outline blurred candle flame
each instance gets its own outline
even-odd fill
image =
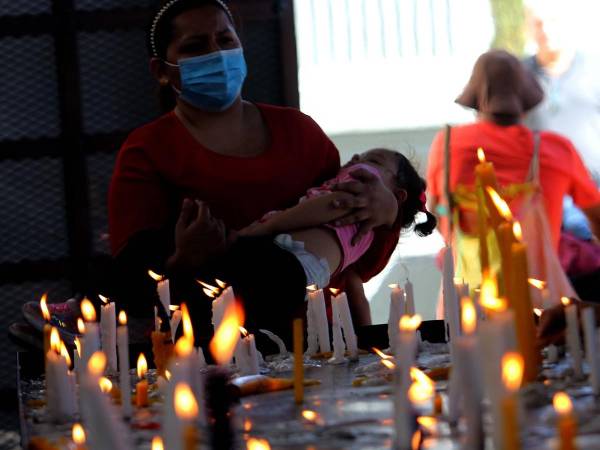
[[[506,201],[500,196],[496,190],[487,185],[486,190],[491,199],[500,215],[507,221],[513,221],[513,216],[511,211]]]
[[[477,156],[480,163],[482,163],[486,162],[486,159],[485,154],[483,148],[479,147],[477,150]]]
[[[177,341],[175,347],[176,356],[184,358],[192,354],[193,350],[193,343],[190,339],[185,336],[181,336]]]
[[[89,299],[85,298],[82,301],[80,306],[83,317],[86,322],[92,322],[96,321],[96,312],[94,307],[92,303]]]
[[[191,320],[187,306],[185,303],[181,303],[181,318],[183,330],[183,335],[188,339],[189,339],[193,346],[194,340],[194,335],[193,328]]]
[[[217,284],[221,289],[225,289],[227,286],[228,285],[224,282],[218,279],[215,279],[215,281]]]
[[[164,276],[160,275],[155,272],[151,270],[148,270],[147,272],[148,274],[154,281],[159,282],[164,280]]]
[[[42,314],[43,317],[46,322],[48,322],[51,320],[51,316],[47,305],[47,293],[44,293],[41,298],[40,301],[40,307]]]
[[[169,310],[175,312],[173,311],[177,311],[180,308],[179,305],[169,305]]]
[[[337,296],[341,291],[341,289],[331,288],[329,289],[332,295]]]
[[[522,241],[522,228],[519,222],[517,221],[516,220],[513,224],[513,233],[515,237],[518,241]]]
[[[400,287],[400,285],[396,283],[393,283],[388,285],[388,287],[391,289],[399,289]]]
[[[121,310],[119,313],[118,317],[118,321],[121,326],[123,326],[127,325],[127,316],[125,312],[126,311]]]
[[[317,412],[310,410],[303,410],[302,413],[302,417],[306,420],[310,422],[315,422],[319,419],[319,415]]]
[[[385,360],[389,359],[393,359],[393,357],[389,355],[386,354],[380,350],[374,347],[372,347],[372,350],[381,358]]]
[[[519,353],[513,352],[507,352],[502,358],[502,379],[505,386],[510,392],[514,392],[520,388],[522,381],[524,366],[523,358]]]
[[[85,432],[81,424],[79,423],[75,423],[72,428],[72,439],[75,444],[79,445],[83,445],[86,441],[86,437]]]
[[[104,372],[106,365],[106,355],[101,351],[97,351],[93,353],[88,362],[88,370],[92,375],[97,376],[101,376]]]
[[[60,340],[60,354],[65,360],[68,367],[69,368],[70,368],[72,363],[70,355],[64,342]]]
[[[438,421],[435,417],[429,416],[419,416],[417,419],[418,424],[426,431],[430,434],[435,434],[437,427]]]
[[[99,384],[100,388],[103,393],[110,393],[112,389],[113,385],[109,378],[104,377],[100,377]]]
[[[412,316],[407,315],[403,315],[399,321],[399,327],[401,331],[415,331],[420,326],[422,319],[420,315],[417,314]]]
[[[109,299],[106,297],[100,294],[98,296],[100,299],[104,304],[108,304],[109,303]]]
[[[247,450],[269,450],[272,448],[271,447],[269,443],[266,439],[250,438],[249,438],[247,442]]]
[[[245,337],[247,337],[249,333],[248,332],[244,327],[240,326],[239,329],[241,334]]]
[[[306,290],[307,290],[311,292],[314,292],[318,290],[318,288],[316,284],[313,284],[308,286],[307,285]]]
[[[475,307],[471,298],[467,297],[463,297],[461,300],[461,321],[463,332],[468,335],[473,334],[475,330],[476,326],[477,318],[477,313]]]
[[[244,312],[242,308],[238,303],[234,301],[228,305],[224,313],[221,323],[215,332],[214,336],[210,343],[209,348],[213,357],[218,364],[222,365],[228,363],[233,355],[234,350],[240,338],[240,334],[239,327],[243,324],[244,318]]]
[[[75,349],[79,358],[81,358],[81,343],[79,337],[75,337],[74,341]]]
[[[544,282],[544,281],[532,278],[528,278],[528,283],[532,286],[540,290],[544,289],[546,286],[546,282]]]
[[[570,414],[573,408],[571,399],[566,393],[562,392],[557,392],[553,398],[553,406],[556,412],[560,415],[565,415]]]
[[[137,375],[139,379],[142,379],[146,375],[148,366],[147,365],[147,361],[144,355],[144,353],[140,353],[138,357],[137,364]]]
[[[421,441],[421,430],[417,430],[413,435],[411,442],[411,444],[412,450],[419,450]]]
[[[382,365],[391,370],[392,370],[396,367],[395,363],[387,359],[381,359],[380,361]]]
[[[84,334],[85,332],[85,324],[82,318],[77,318],[77,325],[78,331],[80,334]]]
[[[164,446],[163,443],[162,438],[158,436],[154,436],[152,439],[151,448],[151,450],[164,450]]]
[[[50,348],[58,354],[60,354],[61,347],[60,349],[61,340],[60,335],[57,328],[52,326],[50,334]]]
[[[541,317],[543,313],[543,309],[539,308],[534,308],[533,310],[535,315],[538,317]]]
[[[174,400],[175,412],[180,419],[187,420],[194,420],[198,415],[198,404],[194,395],[189,385],[185,383],[178,383],[175,388]]]
[[[423,402],[431,399],[435,394],[435,386],[433,380],[422,371],[415,367],[410,367],[410,375],[413,382],[410,387],[408,393],[409,399],[413,402]]]
[[[563,306],[567,306],[571,304],[571,299],[568,297],[563,296],[562,298],[561,296],[561,302]]]

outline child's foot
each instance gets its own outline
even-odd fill
[[[79,302],[75,299],[70,299],[65,302],[59,303],[51,303],[47,305],[51,317],[50,324],[58,329],[62,339],[68,344],[73,345],[74,339],[78,334],[77,327],[77,319],[80,315]],[[42,314],[39,302],[31,301],[23,305],[22,310],[23,315],[27,322],[37,330],[42,331],[45,324],[47,323]]]

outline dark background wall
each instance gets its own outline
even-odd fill
[[[106,199],[108,186],[117,150],[129,131],[159,115],[155,84],[148,73],[144,30],[157,0],[0,0],[0,242],[0,328],[5,338],[10,323],[20,319],[23,302],[39,299],[43,292],[49,291],[50,301],[60,301],[85,291],[90,269],[94,262],[108,253]],[[241,33],[249,69],[244,95],[250,100],[293,106],[298,106],[298,88],[292,0],[238,0],[229,2],[241,22]],[[15,377],[15,346],[0,344],[0,393],[14,399]],[[12,402],[4,402],[6,413],[0,412],[0,428],[16,428]]]

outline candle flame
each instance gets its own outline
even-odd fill
[[[388,359],[381,359],[380,362],[387,368],[391,370],[395,369],[396,366],[394,362],[393,362]]]
[[[331,288],[329,289],[332,295],[337,296],[341,291],[341,289]]]
[[[520,388],[522,381],[524,366],[523,358],[519,353],[513,352],[507,352],[502,358],[502,379],[506,387],[509,391],[514,392]]]
[[[75,349],[79,358],[81,358],[81,343],[79,337],[75,337],[74,341]]]
[[[198,404],[194,395],[189,385],[185,383],[178,383],[175,388],[174,400],[175,412],[180,419],[187,420],[194,420],[198,415]]]
[[[401,331],[415,331],[420,326],[422,319],[420,315],[417,314],[412,316],[404,315],[401,318],[399,322],[399,327]]]
[[[269,443],[266,439],[250,438],[249,438],[247,442],[247,450],[269,450],[272,448],[271,447]]]
[[[241,334],[245,337],[249,336],[248,335],[248,332],[244,327],[240,326],[239,329]]]
[[[246,432],[250,432],[252,429],[252,423],[250,419],[246,418],[244,421],[243,426],[244,431]]]
[[[70,368],[72,364],[71,358],[66,346],[64,342],[62,340],[60,343],[60,354],[65,360],[68,368]]]
[[[85,332],[85,324],[82,318],[77,318],[77,325],[78,331],[80,334],[84,334]]]
[[[400,287],[400,285],[396,283],[393,283],[388,285],[388,287],[391,289],[399,289]]]
[[[561,296],[561,303],[565,306],[569,306],[567,305],[571,304],[571,299],[568,297],[563,296],[562,298]]]
[[[372,350],[382,359],[393,359],[393,357],[389,355],[386,354],[380,350],[374,347],[372,347]]]
[[[61,340],[60,335],[57,328],[52,326],[50,334],[50,348],[55,352],[60,355],[60,348]]]
[[[101,377],[99,380],[99,384],[100,388],[103,393],[110,393],[112,389],[113,385],[113,384],[109,379],[105,377]]]
[[[170,371],[169,370],[165,370],[165,377],[167,381],[170,381],[172,376]]]
[[[127,325],[127,316],[125,312],[126,311],[121,310],[119,313],[118,317],[118,321],[120,325],[124,326]]]
[[[486,190],[491,199],[500,215],[507,221],[512,221],[513,217],[512,213],[506,201],[498,194],[496,190],[487,185]]]
[[[83,445],[86,441],[86,437],[85,432],[81,424],[79,423],[75,423],[72,428],[72,439],[75,444],[79,445]]]
[[[154,281],[159,282],[164,280],[164,276],[162,275],[160,275],[155,272],[151,270],[148,270],[147,272],[148,274]]]
[[[106,365],[106,358],[105,354],[101,351],[97,351],[93,353],[88,362],[88,370],[92,375],[97,376],[101,376],[104,372]]]
[[[532,278],[528,278],[528,283],[532,286],[540,290],[544,289],[546,286],[546,282],[541,280],[539,280]]]
[[[205,288],[204,290],[206,291],[207,290],[214,292],[216,294],[220,293],[219,292],[219,288],[217,288],[217,287],[204,282],[200,280],[196,280],[196,282]]]
[[[86,322],[92,322],[96,321],[96,312],[94,307],[92,303],[89,299],[85,298],[82,301],[80,306],[83,317]]]
[[[472,300],[468,297],[463,297],[461,300],[461,318],[462,328],[464,333],[470,335],[475,331],[477,318],[477,313],[474,305]]]
[[[570,397],[566,393],[562,392],[557,392],[553,398],[553,405],[555,410],[558,414],[563,415],[570,414],[573,408],[572,403]]]
[[[479,147],[477,150],[477,156],[480,163],[486,162],[486,159],[485,154],[483,148]]]
[[[143,379],[146,374],[148,366],[147,365],[147,361],[144,355],[144,353],[140,353],[138,357],[137,364],[137,372],[138,378]]]
[[[217,284],[221,289],[225,289],[227,286],[228,285],[224,282],[218,279],[215,279],[215,281]]]
[[[184,358],[192,354],[193,348],[193,343],[190,339],[185,336],[183,336],[177,340],[175,347],[176,356]]]
[[[516,220],[513,224],[513,233],[515,237],[518,241],[522,241],[522,228],[519,222],[517,221]]]
[[[47,305],[47,293],[44,293],[41,298],[40,301],[40,307],[42,314],[43,317],[46,322],[48,322],[51,320],[51,316]]]
[[[483,279],[480,291],[480,304],[485,308],[492,311],[499,312],[506,310],[507,306],[506,302],[502,299],[498,298],[498,290],[496,280],[487,273],[485,273]]]
[[[421,441],[421,430],[418,429],[413,435],[411,442],[411,446],[412,450],[419,450]]]
[[[413,382],[410,387],[408,393],[409,399],[413,402],[423,402],[431,399],[435,394],[435,386],[433,381],[423,372],[415,367],[410,367],[410,375]]]
[[[538,317],[541,317],[543,313],[543,309],[539,308],[534,308],[533,310],[535,315]]]
[[[302,413],[302,417],[306,420],[311,422],[315,422],[319,418],[319,414],[317,412],[310,410],[303,410]]]
[[[152,440],[151,446],[151,450],[164,450],[164,446],[161,437],[157,436],[154,436]]]
[[[104,304],[108,304],[109,302],[109,298],[104,296],[100,294],[98,296],[100,299]]]
[[[311,292],[314,292],[318,290],[318,288],[316,284],[313,284],[308,286],[307,285],[306,290],[307,290]]]
[[[169,305],[169,310],[175,312],[173,311],[177,311],[179,309],[179,305]]]
[[[203,291],[205,295],[211,298],[215,298],[217,295],[215,291],[212,291],[206,288],[203,288]]]
[[[417,419],[418,424],[430,434],[435,434],[438,422],[438,421],[435,417],[429,416],[419,416]]]
[[[194,333],[192,324],[188,309],[186,303],[181,303],[182,324],[183,328],[183,335],[188,339],[189,339],[193,346],[194,340]]]
[[[244,312],[242,308],[238,303],[234,301],[228,305],[224,313],[222,322],[217,329],[210,343],[209,348],[214,359],[220,364],[225,364],[230,361],[236,346],[240,338],[239,328],[242,324],[244,320]]]

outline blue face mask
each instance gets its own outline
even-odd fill
[[[170,66],[179,67],[181,82],[181,92],[177,91],[181,99],[202,110],[209,111],[224,111],[232,105],[240,93],[247,73],[247,69],[242,49],[236,48],[179,60],[177,65],[166,62]]]

